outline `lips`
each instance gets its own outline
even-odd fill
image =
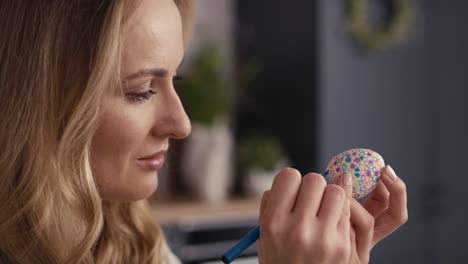
[[[151,171],[156,171],[160,170],[163,166],[165,161],[165,157],[166,151],[163,151],[144,157],[137,160],[137,162],[144,170]]]

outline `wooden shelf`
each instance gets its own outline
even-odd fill
[[[181,198],[173,199],[166,201],[155,201],[152,206],[154,215],[158,222],[162,224],[180,223],[197,221],[195,222],[208,222],[251,218],[257,218],[260,205],[260,197],[256,197],[252,198],[235,198],[219,203],[209,203]]]

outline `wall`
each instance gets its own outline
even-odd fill
[[[378,151],[407,184],[408,192],[409,221],[405,226],[376,246],[372,253],[372,263],[463,263],[468,256],[465,248],[468,243],[467,212],[464,202],[468,180],[463,165],[468,163],[467,144],[468,76],[465,72],[468,67],[467,2],[462,0],[441,1],[433,0],[414,0],[417,16],[415,27],[410,39],[398,46],[377,54],[368,54],[358,47],[345,31],[343,18],[346,0],[297,1],[293,3],[276,0],[258,1],[197,0],[198,28],[195,32],[195,41],[202,35],[219,38],[232,62],[246,63],[254,59],[261,63],[261,72],[249,88],[247,98],[255,100],[255,108],[240,110],[236,122],[239,135],[254,130],[268,131],[280,137],[295,166],[303,172],[320,171],[334,154],[353,147],[367,147]],[[237,56],[231,54],[232,50],[233,32],[237,38]],[[231,12],[234,5],[239,25],[234,26]]]
[[[233,11],[234,1],[230,0],[195,0],[195,25],[192,39],[187,54],[188,60],[193,54],[195,52],[205,45],[215,44],[221,51],[222,55],[225,60],[225,70],[227,75],[233,70],[231,65],[234,65],[234,45],[235,15]]]
[[[466,27],[468,20],[466,14],[468,10],[468,2],[460,0],[440,2],[442,1],[429,1],[428,6],[431,11],[432,39],[428,40],[430,46],[429,51],[435,58],[428,75],[431,76],[432,98],[428,105],[435,108],[426,119],[426,128],[431,138],[438,146],[436,154],[431,160],[432,168],[432,182],[442,188],[440,200],[432,198],[430,202],[440,207],[435,217],[431,218],[428,226],[436,239],[430,240],[431,246],[427,248],[433,252],[431,256],[440,263],[460,263],[465,262],[468,255],[466,248],[468,241],[468,228],[465,220],[468,216],[466,201],[466,187],[468,183],[467,174],[463,168],[468,164],[468,142],[467,138],[468,132],[467,116],[468,110],[467,98],[468,76],[466,72],[468,68],[468,31]]]
[[[351,147],[368,147],[381,153],[388,163],[392,165],[407,184],[408,193],[409,221],[404,227],[376,248],[373,253],[373,263],[458,263],[468,255],[462,247],[468,243],[467,229],[462,223],[468,216],[463,209],[463,191],[468,181],[465,172],[451,166],[456,162],[466,165],[467,157],[465,150],[468,146],[465,137],[468,127],[465,116],[468,112],[468,108],[465,102],[467,78],[464,72],[468,65],[467,55],[468,33],[463,27],[468,21],[465,14],[468,9],[465,1],[414,1],[418,13],[416,27],[410,39],[401,45],[379,54],[368,55],[357,47],[343,30],[344,1],[320,0],[319,48],[320,60],[319,74],[320,100],[321,158],[324,163],[334,154]]]

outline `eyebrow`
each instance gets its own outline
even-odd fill
[[[138,70],[138,71],[127,76],[126,79],[127,81],[130,80],[136,79],[141,77],[151,75],[157,77],[164,78],[168,76],[168,70],[164,68],[145,68]],[[177,72],[179,70],[182,65],[184,61],[185,57],[183,57],[177,68]]]

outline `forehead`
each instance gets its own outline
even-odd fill
[[[132,14],[124,28],[123,34],[122,67],[121,69],[123,73],[130,73],[144,67],[164,67],[174,71],[183,55],[182,25],[179,12],[173,0],[142,0]]]

